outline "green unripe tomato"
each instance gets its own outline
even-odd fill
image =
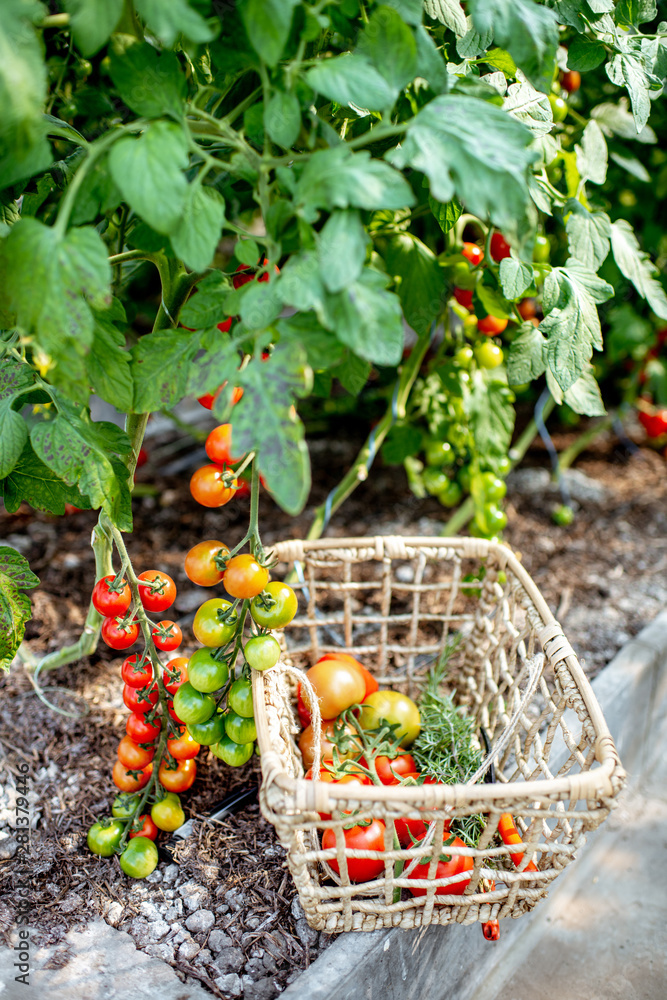
[[[433,439],[428,441],[425,448],[425,456],[427,465],[440,467],[452,465],[455,460],[455,454],[450,443],[446,441],[437,440]]]
[[[491,472],[485,472],[481,474],[482,487],[487,501],[496,501],[500,500],[506,495],[507,489],[506,483],[500,478],[496,476]]]
[[[155,869],[158,862],[158,852],[155,843],[147,837],[139,836],[130,840],[120,857],[120,865],[125,874],[138,879],[148,877]]]
[[[471,365],[474,357],[472,347],[466,345],[457,350],[454,356],[454,360],[456,364],[463,368],[469,368]]]
[[[424,470],[422,478],[424,487],[429,494],[433,495],[437,495],[447,488],[449,481],[448,477],[444,471],[431,466]]]
[[[230,709],[238,715],[247,718],[254,718],[254,711],[251,682],[246,677],[241,677],[233,682],[229,691],[227,699],[227,704]]]
[[[218,690],[227,682],[229,675],[228,665],[223,661],[216,660],[208,648],[201,648],[196,651],[190,659],[187,666],[188,680],[191,686],[198,692],[208,693]]]
[[[225,646],[232,639],[235,634],[238,622],[237,612],[232,613],[228,619],[221,619],[219,612],[223,614],[232,607],[231,602],[218,598],[208,599],[198,610],[193,621],[193,631],[196,638],[205,647],[218,647]]]
[[[390,724],[395,724],[399,726],[393,733],[393,738],[398,739],[402,747],[409,747],[420,733],[420,714],[417,705],[407,696],[391,690],[379,690],[368,695],[364,700],[359,718],[359,723],[363,729],[375,729],[382,725],[383,720]]]
[[[487,536],[492,536],[503,530],[507,524],[507,516],[505,512],[495,504],[488,503],[484,505],[482,512],[477,511],[475,518],[486,533]]]
[[[112,807],[112,816],[118,818],[128,818],[132,816],[135,811],[141,796],[136,793],[120,793],[114,800]]]
[[[551,248],[549,239],[545,235],[539,234],[536,237],[533,252],[533,260],[538,263],[549,263],[550,255]]]
[[[185,823],[185,814],[182,808],[179,796],[175,793],[169,792],[165,797],[154,804],[151,810],[151,816],[158,829],[168,832],[172,832],[177,829]]]
[[[229,710],[224,717],[224,727],[227,737],[237,744],[242,745],[253,743],[257,736],[254,718],[250,718],[237,715],[234,711]]]
[[[262,628],[277,629],[283,628],[292,621],[298,609],[298,603],[295,593],[289,585],[279,581],[270,581],[261,593],[252,599],[250,607],[251,618]]]
[[[477,274],[473,273],[471,266],[467,261],[461,260],[454,264],[451,271],[451,278],[454,286],[463,289],[470,290],[474,288],[477,282],[478,278]]]
[[[201,723],[207,721],[215,712],[216,704],[209,694],[203,694],[196,690],[188,680],[178,688],[174,697],[173,704],[174,710],[179,719],[187,726],[193,723]]]
[[[471,486],[471,477],[470,468],[467,466],[463,466],[457,474],[457,479],[465,493],[469,493]]]
[[[278,641],[272,635],[261,635],[250,638],[247,642],[244,648],[244,655],[249,665],[254,669],[260,671],[268,670],[277,664],[280,658],[281,651]]]
[[[87,836],[87,846],[92,853],[102,857],[109,857],[114,854],[119,844],[125,829],[125,823],[118,819],[108,819],[95,823],[89,828]]]
[[[476,359],[480,367],[489,370],[493,369],[501,365],[504,359],[504,355],[502,349],[496,344],[491,341],[485,341],[480,343],[476,346],[474,351]]]
[[[219,743],[211,746],[210,751],[217,757],[229,765],[234,767],[241,766],[247,762],[252,757],[255,747],[254,741],[246,744],[238,744],[225,735]]]
[[[570,506],[566,505],[560,505],[554,509],[551,516],[554,523],[560,526],[569,526],[574,521],[574,512]]]
[[[509,456],[503,456],[493,460],[493,465],[496,474],[500,477],[506,477],[511,470],[511,462]]]
[[[447,487],[437,495],[439,502],[444,506],[449,508],[454,507],[459,503],[463,495],[462,487],[454,480],[450,480]]]
[[[550,103],[554,122],[559,123],[564,121],[568,112],[568,107],[566,101],[550,92],[548,99]]]
[[[190,735],[195,741],[201,745],[208,746],[218,742],[222,737],[225,731],[225,721],[222,713],[216,711],[207,721],[200,723],[191,723],[186,727]]]

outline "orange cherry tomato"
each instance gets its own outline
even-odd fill
[[[474,267],[478,266],[484,258],[484,251],[477,244],[469,242],[463,242],[462,255],[467,258]]]
[[[188,675],[187,666],[190,658],[183,656],[179,656],[169,661],[164,668],[163,675],[163,680],[165,688],[171,695],[175,694],[179,687],[188,680]]]
[[[259,564],[255,557],[249,554],[241,554],[233,557],[227,564],[223,579],[224,586],[230,596],[242,599],[251,599],[262,592],[269,580],[269,573],[267,568]]]
[[[113,767],[112,778],[117,787],[122,791],[133,792],[141,789],[147,784],[151,776],[153,768],[153,764],[149,763],[144,769],[130,769],[117,760]]]
[[[478,320],[477,324],[477,328],[479,332],[488,336],[494,336],[501,333],[506,329],[508,322],[507,318],[502,319],[491,315],[488,315]]]
[[[228,475],[222,467],[214,464],[210,464],[197,469],[190,480],[190,491],[195,501],[208,508],[216,508],[224,505],[230,501],[234,495],[238,482],[234,477],[230,486],[225,485],[224,476]]]
[[[200,748],[200,744],[193,739],[185,726],[181,726],[177,735],[169,737],[167,743],[167,748],[170,755],[176,760],[186,760],[195,758],[199,752]]]
[[[143,748],[136,742],[127,735],[121,739],[118,748],[118,759],[126,768],[135,770],[142,769],[153,760],[155,753],[155,748]]]
[[[232,457],[232,427],[231,423],[225,423],[214,428],[208,435],[205,445],[206,452],[210,460],[217,465],[233,464],[239,461],[239,458]]]
[[[298,743],[306,769],[313,765],[314,756],[315,738],[312,725],[308,725],[300,737]],[[333,760],[333,754],[334,744],[331,739],[334,734],[335,720],[323,721],[320,743],[320,753],[321,759]],[[350,740],[348,744],[348,750],[338,751],[339,760],[346,760],[357,756],[361,748],[358,744]],[[343,731],[344,735],[354,738],[357,732],[352,725],[346,725]]]
[[[347,663],[353,664],[361,674],[365,683],[365,697],[379,689],[379,685],[377,680],[360,662],[349,654],[342,652],[325,653],[317,663],[329,660],[341,660]]]
[[[207,587],[216,585],[221,582],[224,574],[224,569],[218,565],[218,560],[226,560],[229,556],[229,549],[225,544],[217,540],[205,540],[195,545],[187,554],[185,558],[185,573],[192,582],[199,586]]]
[[[519,302],[517,308],[523,320],[528,321],[532,320],[536,315],[537,310],[536,307],[536,302],[534,298],[525,298]]]
[[[323,719],[335,719],[340,713],[354,704],[358,704],[364,701],[366,694],[366,682],[355,664],[338,659],[321,660],[307,671],[306,676],[313,687],[317,696],[321,714]],[[308,707],[308,699],[304,689],[302,696]]]
[[[182,792],[188,790],[195,781],[197,769],[196,762],[192,759],[181,759],[177,761],[171,762],[167,760],[163,760],[159,767],[158,776],[158,780],[167,791],[177,792]]]
[[[564,89],[570,93],[578,91],[581,85],[581,76],[579,72],[575,70],[568,70],[561,75],[561,83]]]

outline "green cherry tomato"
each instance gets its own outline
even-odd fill
[[[203,723],[212,716],[216,707],[214,699],[208,694],[204,694],[196,690],[189,681],[178,688],[174,697],[174,710],[179,719],[188,727],[191,723]]]
[[[554,509],[551,516],[554,523],[560,526],[569,526],[574,521],[574,512],[570,506],[566,505],[560,505]]]
[[[255,746],[254,742],[250,742],[246,744],[238,744],[225,735],[219,743],[211,746],[210,749],[214,755],[229,765],[235,767],[242,766],[252,757]]]
[[[427,492],[432,495],[438,495],[448,487],[449,481],[447,474],[443,470],[428,466],[423,473],[423,483]]]
[[[239,745],[243,745],[253,743],[256,738],[256,728],[254,718],[250,718],[237,715],[234,711],[229,710],[224,717],[224,727],[227,737]]]
[[[109,857],[114,854],[121,840],[126,824],[119,819],[107,819],[96,823],[89,828],[87,836],[87,846],[91,852],[102,857]]]
[[[266,586],[263,591],[252,600],[250,606],[250,612],[253,619],[261,628],[278,629],[282,628],[291,622],[297,611],[298,605],[296,594],[288,585],[278,581],[271,581]]]
[[[567,103],[561,97],[557,97],[555,94],[551,93],[548,98],[551,106],[554,122],[559,123],[564,121],[567,116],[568,110]]]
[[[435,466],[439,467],[452,465],[455,460],[455,454],[449,441],[431,440],[426,443],[425,454],[426,462],[428,466]]]
[[[533,252],[533,260],[538,263],[548,263],[550,258],[551,245],[549,239],[544,235],[538,234],[536,237]]]
[[[163,831],[172,832],[177,829],[185,823],[185,814],[182,808],[179,797],[176,793],[168,792],[165,797],[154,804],[151,810],[151,817],[158,828]]]
[[[246,677],[241,677],[233,682],[229,691],[227,699],[227,703],[230,709],[239,716],[246,718],[254,718],[254,711],[251,682]]]
[[[190,723],[186,728],[192,738],[201,745],[208,746],[218,742],[222,737],[225,731],[225,721],[224,717],[221,713],[217,712],[204,722],[200,723]]]
[[[454,360],[456,364],[463,368],[468,368],[471,366],[473,359],[473,352],[470,346],[466,345],[457,350],[454,356]]]
[[[187,668],[189,684],[198,692],[208,693],[218,690],[227,682],[229,675],[229,669],[225,662],[216,660],[208,648],[197,649],[189,660]]]
[[[481,368],[488,369],[493,369],[502,364],[504,357],[502,349],[497,345],[490,341],[486,341],[477,345],[474,352],[478,363]]]
[[[460,501],[463,495],[463,491],[459,483],[454,480],[450,480],[446,488],[437,494],[438,499],[441,504],[446,507],[455,507]]]
[[[134,813],[140,800],[141,796],[135,793],[120,793],[114,800],[112,807],[112,816],[118,818],[130,818]]]
[[[254,669],[260,671],[268,670],[279,662],[281,652],[279,643],[272,635],[261,635],[250,638],[244,648],[245,657],[249,665]]]
[[[483,507],[482,511],[477,511],[474,520],[483,532],[485,537],[489,537],[494,536],[505,528],[507,523],[507,516],[504,511],[495,504],[491,503],[486,503]]]
[[[218,647],[226,645],[234,636],[238,622],[238,617],[235,612],[227,621],[221,621],[218,611],[224,612],[232,606],[231,602],[218,598],[213,598],[201,605],[196,614],[193,624],[193,631],[198,641],[203,645],[209,647]]]
[[[158,852],[155,843],[147,837],[139,836],[131,839],[120,857],[120,865],[125,874],[138,879],[148,877],[155,869],[158,862]]]
[[[489,501],[499,501],[505,497],[507,490],[506,483],[500,478],[496,476],[491,472],[485,472],[480,475],[485,498]]]
[[[379,690],[367,696],[363,702],[359,722],[363,729],[373,729],[379,727],[383,719],[390,724],[398,724],[399,728],[394,731],[395,738],[399,740],[402,746],[407,747],[413,743],[420,731],[420,715],[417,705],[407,696],[391,690]]]
[[[471,475],[469,466],[462,466],[457,473],[457,479],[464,493],[469,493],[471,486]]]
[[[507,476],[511,470],[511,459],[506,455],[493,460],[492,464],[496,475],[503,478]]]

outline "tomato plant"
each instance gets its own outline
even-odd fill
[[[134,687],[126,684],[123,690],[123,700],[125,705],[131,713],[139,715],[148,713],[152,710],[159,700],[159,690],[156,684],[139,688]]]
[[[191,735],[185,726],[181,726],[175,735],[170,736],[167,741],[167,749],[169,754],[176,760],[194,759],[198,754],[200,749],[200,745]]]
[[[224,730],[228,738],[241,745],[250,743],[255,740],[257,735],[254,718],[238,715],[231,709],[224,715]]]
[[[224,646],[235,634],[238,621],[238,617],[230,602],[219,598],[212,598],[201,605],[196,614],[193,624],[193,631],[196,638],[202,645],[212,647]]]
[[[128,768],[118,760],[113,767],[112,776],[114,783],[121,791],[128,792],[136,791],[144,787],[148,782],[151,776],[153,768],[152,762],[142,769]]]
[[[130,839],[141,836],[154,841],[158,832],[158,828],[152,818],[146,814],[138,816],[131,828],[129,834]]]
[[[131,687],[144,687],[150,684],[153,679],[153,670],[150,658],[144,655],[133,654],[124,660],[121,669],[121,677],[125,684]]]
[[[182,632],[179,626],[174,622],[165,620],[158,623],[154,628],[152,632],[152,638],[157,649],[164,651],[172,651],[180,645],[182,640]]]
[[[189,680],[192,687],[198,692],[210,693],[219,689],[225,685],[229,676],[229,669],[225,661],[218,659],[205,647],[196,651],[189,660],[188,666]]]
[[[244,677],[240,677],[233,682],[230,688],[227,699],[227,703],[230,709],[240,716],[250,718],[254,717],[254,711],[252,693],[252,686],[249,680]]]
[[[127,735],[121,739],[118,749],[118,760],[128,769],[143,769],[153,758],[155,754],[155,748],[143,748]]]
[[[161,726],[159,721],[153,722],[147,720],[142,711],[133,712],[132,710],[126,724],[126,734],[137,743],[151,742],[160,734]]]
[[[189,658],[182,656],[170,660],[163,670],[163,681],[166,691],[173,695],[175,694],[179,687],[189,679],[188,672],[188,668]]]
[[[231,739],[225,734],[220,741],[209,748],[214,755],[230,766],[235,767],[243,766],[253,756],[255,744],[252,742],[245,744],[240,744]]]
[[[178,688],[173,700],[174,709],[179,719],[187,725],[204,722],[212,716],[215,710],[215,701],[207,694],[203,694],[194,688],[193,684],[189,681]]]

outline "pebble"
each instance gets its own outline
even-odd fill
[[[189,961],[195,957],[201,950],[201,946],[191,938],[181,943],[178,950],[178,958],[184,960]]]
[[[203,909],[199,909],[188,917],[185,922],[185,925],[191,933],[204,932],[210,929],[215,924],[215,915],[209,910]]]
[[[144,948],[147,944],[151,943],[152,938],[149,934],[149,930],[150,926],[144,918],[140,917],[135,917],[132,921],[129,928],[129,932],[134,940],[137,947]]]
[[[59,904],[59,912],[67,914],[75,912],[78,909],[83,906],[83,898],[77,893],[74,892],[67,895]]]
[[[173,902],[166,910],[164,914],[164,919],[171,923],[173,922],[183,915],[184,910],[182,901],[180,898],[173,901]]]
[[[229,889],[223,896],[233,911],[237,911],[243,908],[245,904],[245,895],[240,889]]]
[[[224,948],[232,946],[232,939],[223,930],[216,928],[210,932],[207,944],[211,951],[216,953],[220,951]]]
[[[143,901],[140,905],[140,914],[150,920],[156,920],[160,919],[162,915],[155,904],[149,901]]]
[[[164,882],[174,882],[179,873],[179,866],[175,863],[167,866],[162,872],[162,878]]]
[[[178,891],[183,900],[186,909],[191,913],[199,909],[208,898],[208,891],[203,887],[195,883],[189,882],[179,887]]]
[[[18,841],[13,837],[9,836],[0,842],[0,860],[8,860],[14,857],[18,849]]]
[[[244,1000],[271,1000],[278,994],[278,990],[272,979],[268,976],[254,982],[250,976],[243,976],[242,979]]]
[[[319,935],[318,931],[311,928],[306,919],[303,917],[296,920],[295,927],[297,935],[305,948],[311,948],[317,945]]]
[[[106,913],[106,920],[112,927],[117,927],[121,920],[124,910],[123,905],[117,901],[112,901],[109,906]]]
[[[158,919],[150,922],[148,930],[148,937],[153,941],[158,941],[168,933],[170,929],[169,924],[164,920],[158,917]]]
[[[240,948],[234,947],[225,947],[219,951],[212,963],[217,970],[222,974],[230,972],[238,972],[244,967],[245,961],[243,952]]]
[[[265,970],[271,974],[275,974],[278,970],[278,965],[274,957],[266,950],[263,955],[261,960]]]
[[[170,963],[174,963],[174,950],[171,944],[165,942],[161,943],[153,943],[148,945],[145,949],[146,953],[165,962]]]
[[[256,980],[265,975],[266,970],[261,959],[255,958],[251,958],[246,964],[244,968],[245,973]]]
[[[214,979],[214,983],[225,996],[232,998],[240,997],[243,992],[243,985],[240,976],[234,973],[222,975]]]

